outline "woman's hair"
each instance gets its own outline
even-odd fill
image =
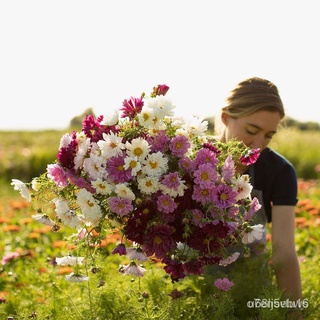
[[[278,112],[283,120],[285,114],[284,107],[277,88],[273,83],[265,79],[257,77],[253,77],[242,81],[232,90],[226,100],[226,106],[222,108],[221,112],[226,114],[234,118],[238,118],[250,115],[258,111],[264,110]],[[218,120],[216,117],[215,129],[221,136],[221,120],[219,115]]]

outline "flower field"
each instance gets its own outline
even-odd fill
[[[180,319],[207,319],[213,311],[219,319],[231,319],[238,306],[234,304],[233,297],[241,289],[236,286],[226,292],[217,290],[213,285],[216,276],[194,276],[173,284],[157,260],[144,263],[147,271],[143,277],[128,276],[118,273],[119,265],[127,263],[126,258],[110,254],[113,247],[120,239],[117,233],[108,236],[97,248],[96,262],[95,270],[86,265],[86,272],[91,275],[89,282],[69,282],[64,278],[76,267],[68,266],[56,266],[53,258],[68,254],[72,248],[67,240],[68,235],[61,232],[53,232],[49,226],[42,226],[31,218],[35,209],[12,190],[12,186],[3,183],[1,188],[0,227],[0,248],[2,255],[2,262],[0,280],[0,314],[2,319]],[[299,183],[299,201],[296,213],[297,232],[296,237],[297,250],[300,258],[304,298],[308,300],[308,307],[304,309],[305,319],[319,319],[318,310],[320,303],[319,292],[320,288],[319,249],[320,237],[319,233],[320,219],[320,186],[317,180],[301,181]],[[280,308],[261,308],[254,310],[261,319],[285,319],[284,310]],[[279,299],[279,295],[274,286],[269,286],[267,293],[253,287],[254,298]],[[234,319],[241,318],[242,312],[248,312],[246,304],[242,311],[240,306]],[[252,319],[257,316],[253,314]]]

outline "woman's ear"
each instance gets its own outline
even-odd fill
[[[222,112],[221,115],[221,120],[224,125],[227,126],[228,122],[229,115],[225,114],[227,113]]]

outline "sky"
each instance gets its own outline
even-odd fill
[[[176,115],[195,115],[201,117],[209,117],[217,115],[231,89],[240,81],[253,76],[263,77],[276,84],[285,106],[287,115],[299,121],[320,122],[319,99],[320,46],[318,45],[320,25],[317,0],[296,1],[220,0],[160,0],[122,0],[112,1],[54,0],[22,0],[8,1],[0,0],[0,130],[35,130],[67,128],[71,119],[82,114],[87,108],[92,108],[96,115],[107,115],[122,106],[123,100],[133,96],[138,97],[143,92],[149,93],[156,84],[165,84],[171,87],[167,95],[176,106]]]

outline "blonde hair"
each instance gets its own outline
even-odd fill
[[[221,110],[221,114],[224,113],[234,118],[238,118],[250,115],[258,111],[265,110],[275,112],[279,112],[282,120],[285,115],[284,105],[280,97],[278,89],[275,84],[265,79],[257,77],[253,77],[242,81],[232,90],[226,100],[226,105]],[[224,127],[221,121],[221,115],[216,117],[215,126],[215,132],[222,138],[224,134]]]

